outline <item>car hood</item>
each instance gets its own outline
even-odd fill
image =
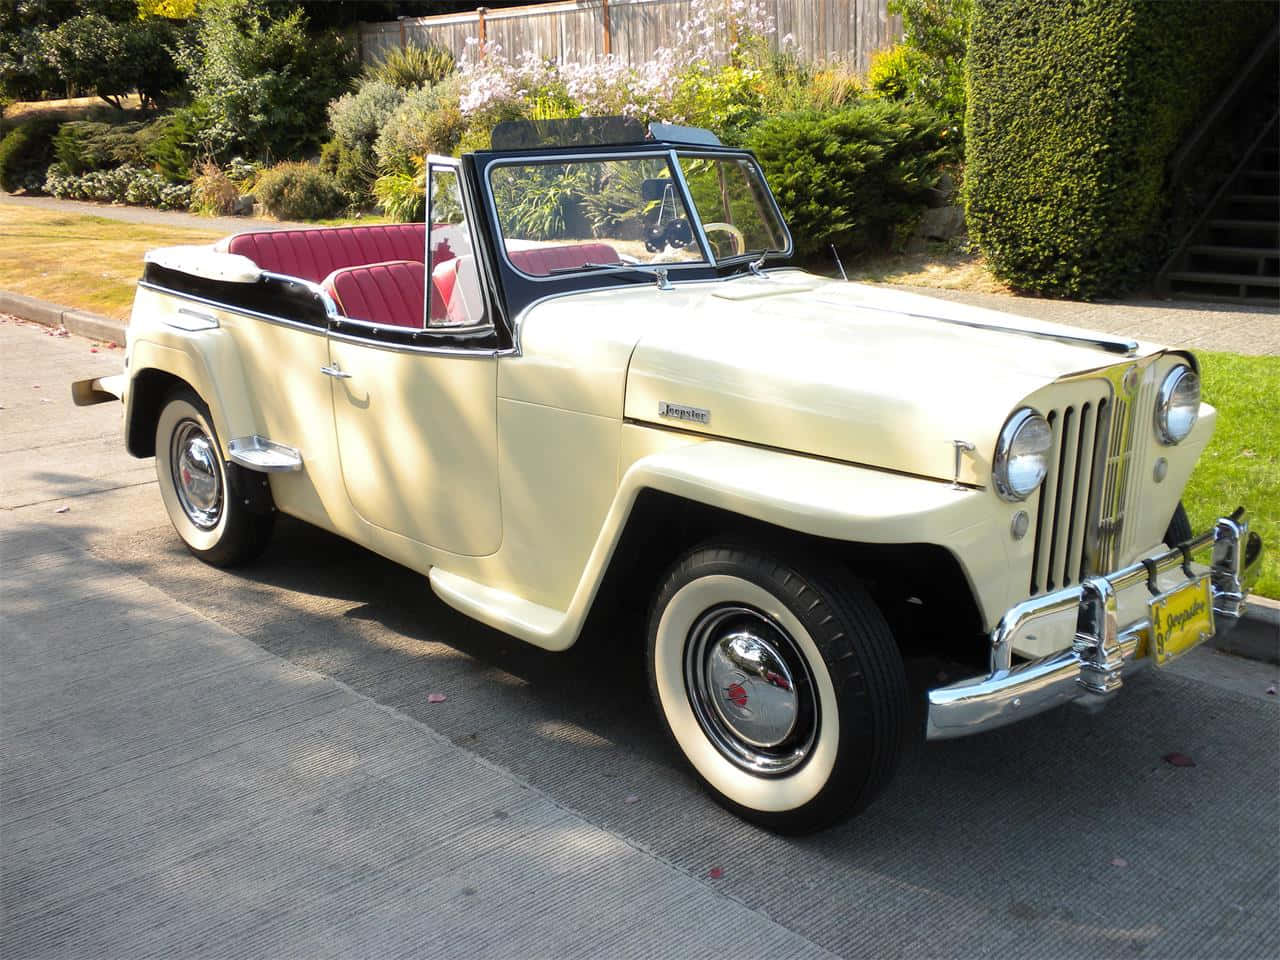
[[[954,440],[972,443],[975,450],[964,458],[960,480],[985,485],[999,431],[1010,414],[1038,389],[1064,377],[1131,361],[1129,355],[1056,337],[1094,337],[1115,343],[1119,338],[875,286],[828,281],[798,272],[777,272],[762,278],[751,277],[665,293],[631,353],[623,409],[628,419],[950,481],[955,470]],[[1142,343],[1132,357],[1157,349]]]

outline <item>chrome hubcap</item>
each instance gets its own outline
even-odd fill
[[[170,458],[176,494],[184,512],[190,521],[200,529],[212,529],[219,521],[223,505],[222,480],[212,442],[199,424],[192,420],[183,420],[172,434]]]
[[[725,757],[739,767],[755,774],[778,775],[792,771],[807,758],[816,737],[818,719],[811,672],[793,640],[780,625],[759,611],[744,606],[729,605],[706,611],[692,627],[686,647],[685,668],[687,690],[696,716],[706,736]]]

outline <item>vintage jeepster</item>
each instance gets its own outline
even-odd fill
[[[240,233],[212,247],[159,249],[148,254],[131,316],[123,375],[74,385],[78,403],[123,399],[125,445],[135,457],[154,457],[160,492],[176,532],[196,556],[219,566],[249,561],[263,549],[278,511],[326,529],[423,574],[444,604],[550,652],[574,645],[594,609],[646,628],[652,695],[675,744],[714,797],[743,816],[778,830],[810,830],[859,810],[888,782],[907,737],[949,738],[988,731],[1073,700],[1120,696],[1131,668],[1164,663],[1235,623],[1263,550],[1239,508],[1200,533],[1191,530],[1179,497],[1215,426],[1191,353],[823,276],[789,266],[794,243],[755,159],[702,131],[656,126],[583,143],[567,127],[553,146],[527,127],[496,130],[492,150],[426,162],[426,223]],[[945,659],[954,682],[911,693],[905,659]]]

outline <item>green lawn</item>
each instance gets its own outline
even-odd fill
[[[1255,588],[1256,594],[1280,600],[1280,357],[1198,352],[1202,367],[1204,399],[1219,410],[1216,432],[1197,467],[1183,496],[1194,530],[1201,531],[1222,514],[1242,504],[1248,509],[1251,529],[1260,533],[1267,549],[1261,577]]]

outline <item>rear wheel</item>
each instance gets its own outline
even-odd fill
[[[178,388],[165,400],[157,424],[155,450],[156,473],[162,497],[174,528],[192,553],[212,566],[229,567],[254,559],[266,548],[274,523],[274,512],[252,511],[236,491],[247,487],[238,474],[244,468],[225,462],[206,406],[190,388]]]
[[[706,787],[719,802],[745,818],[778,831],[801,832],[818,829],[860,810],[888,783],[897,765],[906,724],[907,690],[902,661],[884,619],[864,590],[853,581],[830,580],[813,570],[752,549],[725,543],[697,548],[674,566],[660,590],[650,620],[648,658],[653,694],[673,739]]]

